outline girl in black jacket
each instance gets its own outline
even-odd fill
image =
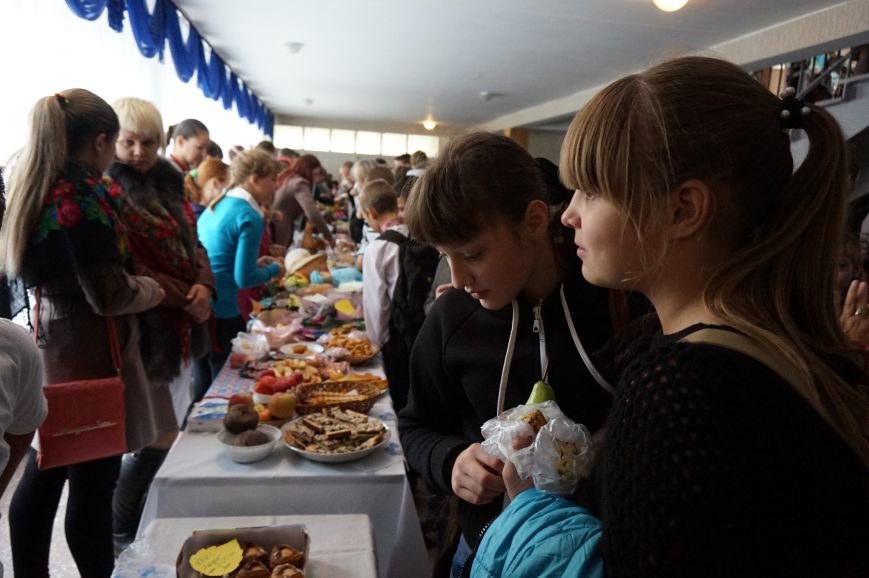
[[[459,515],[463,538],[454,559],[454,573],[460,570],[482,527],[501,510],[504,485],[500,475],[502,463],[480,451],[481,425],[504,409],[525,402],[534,383],[545,376],[556,392],[560,407],[569,416],[595,432],[602,427],[612,399],[612,389],[588,356],[601,347],[627,314],[623,294],[590,286],[581,276],[572,245],[559,237],[562,230],[549,203],[563,204],[569,193],[553,200],[535,160],[512,139],[485,133],[476,133],[453,141],[438,161],[421,178],[406,204],[405,217],[411,236],[435,246],[450,262],[453,288],[436,301],[418,337],[411,356],[409,401],[399,417],[401,440],[410,466],[434,489],[460,497]]]

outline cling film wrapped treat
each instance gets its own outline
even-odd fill
[[[542,492],[563,495],[572,493],[580,480],[588,476],[592,461],[592,450],[591,435],[585,426],[574,422],[564,415],[554,400],[541,403],[521,405],[506,411],[484,423],[481,429],[484,439],[481,445],[485,452],[500,459],[512,461],[520,476],[525,479],[531,477],[536,488]],[[534,435],[533,444],[518,450],[513,449],[513,439],[519,437],[526,437]]]

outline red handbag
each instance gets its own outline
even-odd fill
[[[116,375],[107,378],[83,380],[45,385],[43,390],[48,404],[48,415],[39,429],[39,447],[37,462],[39,470],[75,464],[121,454],[127,451],[125,428],[124,382],[121,377],[121,356],[114,320],[107,316],[106,321],[111,355]],[[36,309],[35,338],[38,333],[40,294],[37,290]]]

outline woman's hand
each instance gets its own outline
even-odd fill
[[[869,343],[869,285],[865,282],[854,280],[850,285],[840,315],[840,326],[847,337],[864,349]]]
[[[511,501],[520,493],[534,486],[532,479],[522,479],[519,475],[513,463],[508,460],[504,465],[502,471],[502,476],[508,495]],[[532,436],[521,436],[513,439],[513,449],[517,450],[530,446],[534,439]]]
[[[500,473],[504,465],[502,461],[485,453],[479,443],[475,443],[464,450],[457,458],[453,466],[451,478],[451,483],[454,493],[460,498],[474,505],[487,504],[506,490]]]
[[[443,284],[436,287],[435,292],[435,299],[437,299],[441,297],[444,293],[452,287],[453,286],[449,283],[445,284]]]
[[[183,308],[187,313],[191,315],[196,323],[201,323],[207,320],[211,315],[211,302],[213,294],[211,289],[204,285],[200,284],[194,284],[190,289],[186,297],[188,302]]]

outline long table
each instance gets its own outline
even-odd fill
[[[378,576],[385,577],[427,576],[429,563],[413,499],[405,473],[404,458],[399,441],[395,413],[387,393],[379,400],[369,414],[384,421],[390,429],[390,439],[384,448],[355,462],[332,464],[309,461],[279,444],[267,460],[251,464],[236,464],[226,455],[212,433],[182,432],[155,478],[146,503],[140,528],[140,534],[154,520],[163,518],[223,516],[258,516],[328,514],[367,514],[372,522]],[[236,391],[249,390],[254,382],[239,377],[236,371],[225,366],[206,395],[224,396]],[[363,372],[378,368],[366,367]]]

